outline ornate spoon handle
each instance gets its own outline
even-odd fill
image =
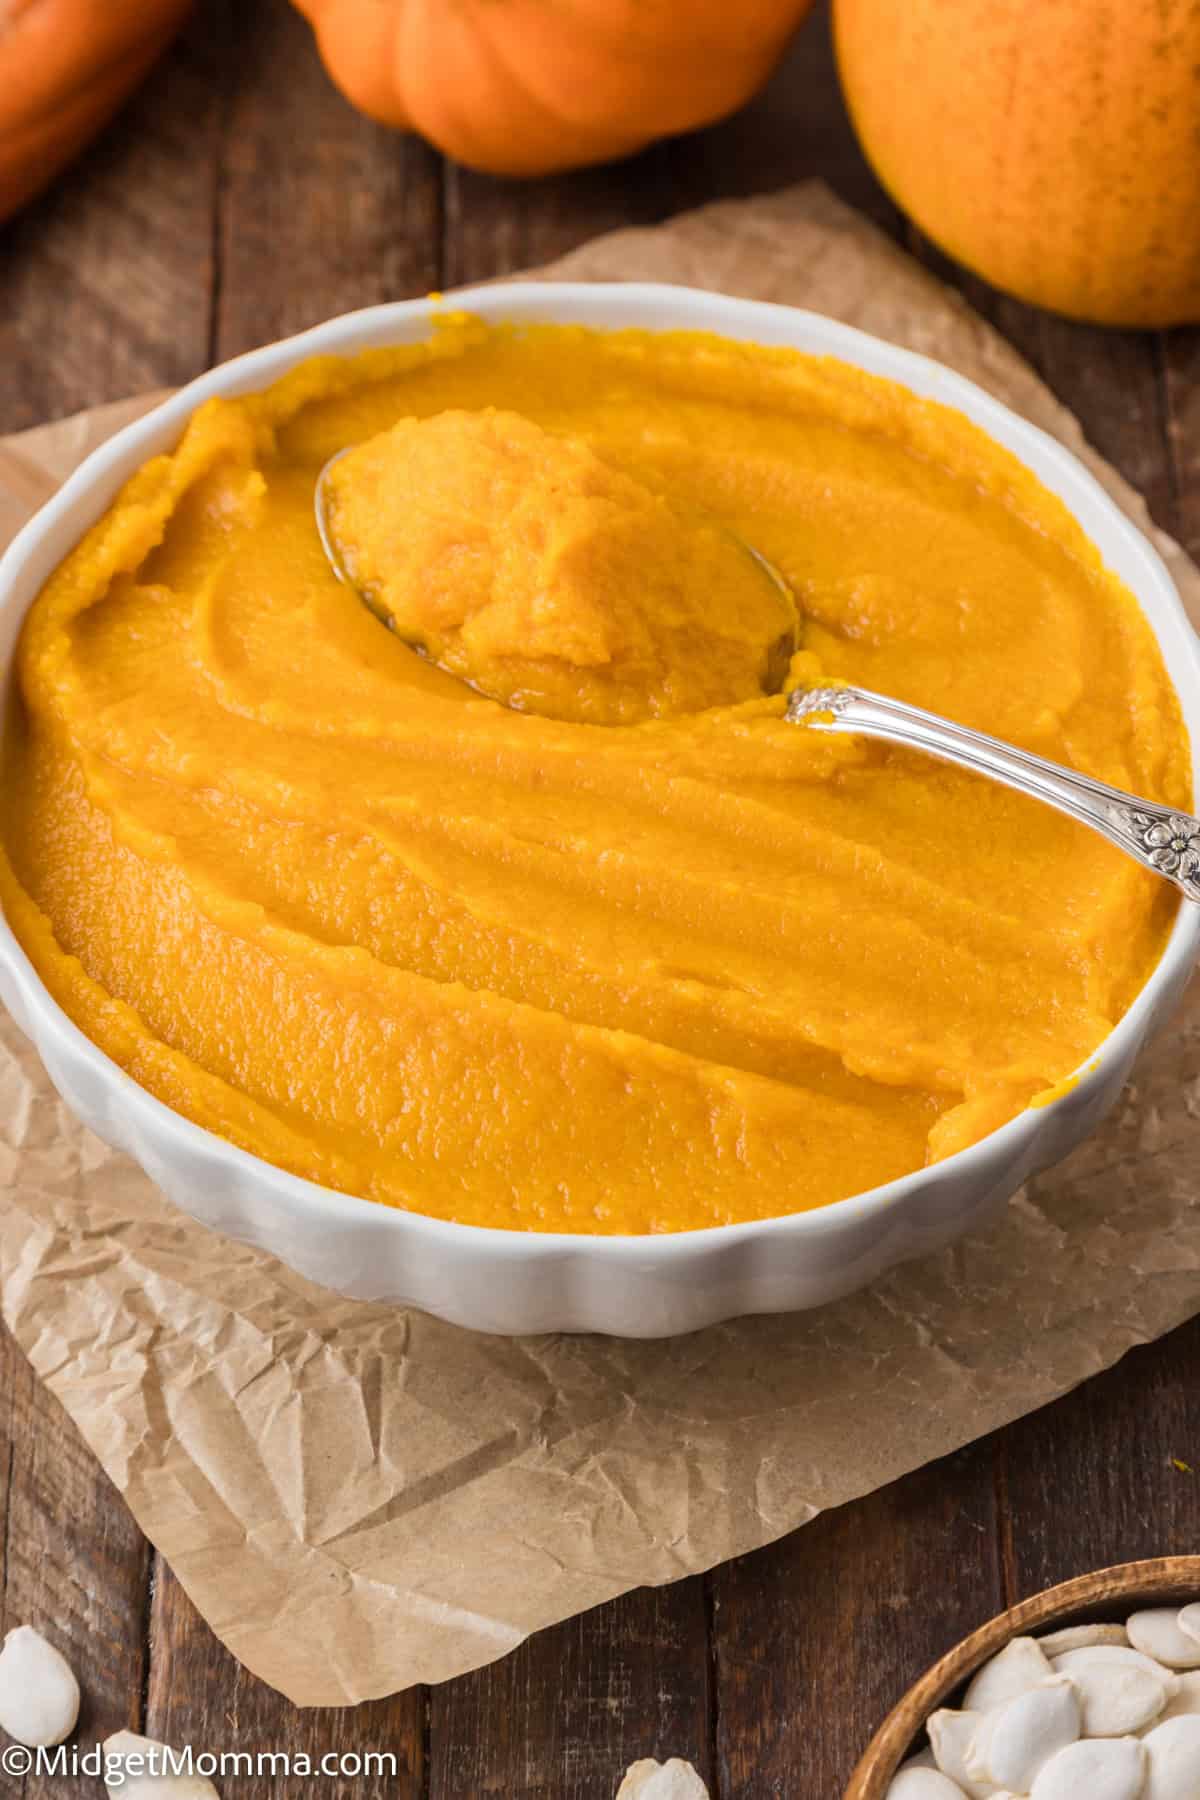
[[[1200,819],[1170,810],[912,705],[853,687],[795,689],[789,699],[785,718],[819,729],[860,734],[917,749],[967,768],[1045,802],[1103,835],[1146,867],[1173,881],[1190,900],[1200,902]]]

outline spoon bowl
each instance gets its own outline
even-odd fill
[[[428,654],[423,644],[400,631],[393,616],[378,606],[369,593],[357,584],[347,567],[330,520],[328,496],[328,477],[333,468],[357,446],[347,444],[330,456],[319,470],[315,481],[313,503],[316,528],[323,552],[333,574],[339,582],[351,588],[368,611],[412,649],[422,654]],[[791,659],[799,645],[801,620],[793,589],[778,569],[760,550],[737,533],[723,528],[765,575],[784,601],[792,624],[769,648],[763,686],[766,693],[778,693],[784,690]],[[493,695],[501,705],[509,703]]]

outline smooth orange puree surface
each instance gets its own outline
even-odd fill
[[[170,1106],[275,1163],[338,1189],[456,1220],[533,1230],[670,1231],[811,1208],[882,1182],[974,1141],[1070,1075],[1125,1010],[1161,952],[1177,905],[1172,890],[1055,812],[931,760],[785,724],[780,697],[760,691],[780,598],[743,548],[752,544],[786,577],[804,620],[792,678],[848,679],[909,699],[1181,808],[1191,803],[1186,733],[1154,640],[1136,605],[1053,496],[962,417],[836,363],[697,335],[499,329],[452,315],[425,345],[308,362],[264,395],[203,405],[174,454],[148,463],[47,584],[28,616],[2,776],[0,891],[8,917],[53,995],[106,1052]],[[347,444],[341,499],[370,599],[399,626],[388,632],[325,562],[312,515],[317,470]]]

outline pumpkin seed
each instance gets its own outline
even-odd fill
[[[901,1770],[893,1779],[887,1791],[886,1800],[964,1800],[964,1790],[953,1780],[935,1768],[910,1765]]]
[[[1157,1726],[1142,1739],[1148,1761],[1148,1774],[1142,1800],[1194,1800],[1200,1792],[1200,1717],[1180,1716]]]
[[[963,1698],[963,1709],[986,1712],[1039,1685],[1050,1677],[1053,1672],[1044,1649],[1031,1637],[1018,1637],[1013,1639],[981,1668],[969,1683]]]
[[[1055,1673],[1072,1675],[1079,1668],[1093,1666],[1123,1666],[1139,1667],[1147,1670],[1162,1682],[1169,1699],[1178,1691],[1179,1679],[1177,1675],[1153,1658],[1131,1647],[1101,1645],[1066,1652],[1050,1660]]]
[[[974,1760],[975,1746],[986,1716],[980,1713],[942,1709],[931,1716],[927,1727],[938,1771],[949,1776],[970,1800],[994,1800],[999,1785],[991,1780],[972,1777],[968,1765]]]
[[[986,1716],[966,1764],[972,1779],[989,1779],[998,1786],[1026,1795],[1043,1764],[1080,1737],[1081,1713],[1078,1691],[1068,1676],[1054,1676],[1037,1687],[1020,1694]]]
[[[1131,1645],[1172,1669],[1188,1669],[1200,1667],[1200,1643],[1179,1625],[1180,1610],[1169,1606],[1136,1611],[1126,1622]]]
[[[664,1764],[649,1758],[634,1763],[628,1770],[617,1793],[616,1800],[709,1800],[709,1790],[693,1766],[682,1759],[673,1758]]]
[[[14,1739],[28,1747],[49,1747],[67,1739],[76,1724],[80,1705],[80,1687],[70,1666],[60,1652],[31,1626],[23,1625],[8,1631],[0,1651],[0,1727]]]
[[[1032,1787],[1032,1800],[1107,1800],[1142,1800],[1146,1766],[1146,1751],[1136,1738],[1082,1740],[1065,1748],[1043,1765]]]
[[[210,1779],[198,1775],[169,1772],[163,1761],[167,1748],[162,1743],[123,1729],[105,1740],[105,1785],[109,1795],[122,1800],[219,1800],[218,1791]]]
[[[1079,1694],[1082,1722],[1081,1735],[1091,1738],[1123,1737],[1146,1730],[1163,1714],[1168,1702],[1167,1690],[1158,1675],[1135,1665],[1098,1663],[1079,1665],[1070,1674]]]

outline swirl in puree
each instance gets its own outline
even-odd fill
[[[263,1158],[335,1189],[469,1224],[588,1233],[675,1231],[819,1207],[967,1146],[1070,1077],[1126,1010],[1165,946],[1177,897],[1103,840],[1036,803],[925,757],[786,724],[780,690],[790,681],[845,680],[897,695],[1179,808],[1190,805],[1189,745],[1150,626],[1067,512],[1020,464],[958,414],[836,362],[694,334],[500,328],[448,313],[426,344],[306,362],[264,394],[206,402],[172,454],[148,462],[46,584],[26,620],[4,757],[0,892],[8,918],[50,992],[100,1047],[169,1106]],[[327,476],[327,516],[346,582],[326,562],[312,513],[317,471],[348,445]]]

